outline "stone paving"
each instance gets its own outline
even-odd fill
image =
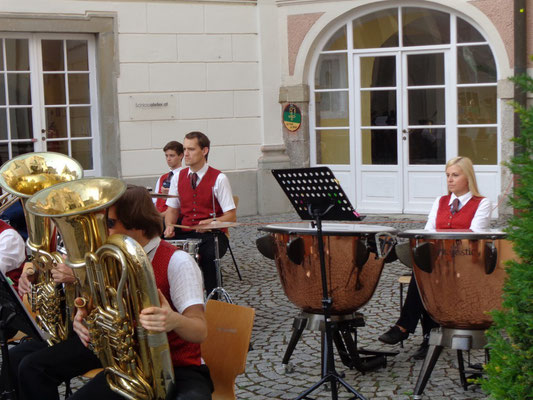
[[[239,281],[228,256],[223,259],[225,286],[235,303],[256,308],[256,316],[252,337],[253,350],[249,352],[245,374],[237,378],[237,399],[292,399],[319,381],[321,368],[320,333],[305,331],[292,356],[290,362],[294,368],[293,372],[287,373],[281,362],[291,335],[293,319],[300,311],[289,302],[282,289],[274,262],[264,257],[256,250],[255,240],[264,234],[258,231],[256,223],[300,221],[296,213],[265,217],[248,217],[238,219],[247,225],[231,229],[231,244],[244,280]],[[423,361],[411,360],[410,356],[418,347],[421,341],[421,329],[404,342],[404,347],[384,345],[376,339],[395,322],[399,314],[399,276],[411,271],[398,261],[385,265],[377,288],[371,300],[358,311],[365,315],[366,326],[358,329],[359,347],[387,351],[400,351],[396,357],[388,357],[387,366],[374,372],[361,373],[347,368],[336,358],[336,371],[344,374],[346,382],[368,399],[410,399]],[[460,384],[455,350],[443,350],[424,392],[424,399],[483,399],[487,396],[474,384],[465,392]],[[400,230],[423,228],[425,216],[368,216],[363,223],[396,227]],[[311,396],[317,399],[331,399],[331,393],[322,387]],[[484,353],[480,350],[471,351],[472,362],[484,362]],[[338,397],[344,399],[353,397],[340,388]]]
[[[225,288],[232,297],[235,303],[255,308],[256,314],[252,337],[252,349],[249,353],[245,373],[237,378],[237,398],[246,400],[281,399],[292,399],[319,381],[321,368],[320,332],[305,331],[291,358],[292,372],[286,372],[281,362],[291,335],[293,319],[300,311],[289,302],[282,289],[274,262],[262,256],[256,248],[255,240],[264,234],[257,229],[262,224],[277,222],[296,222],[301,220],[296,214],[291,213],[266,217],[260,216],[238,218],[244,225],[231,229],[231,245],[243,278],[240,282],[228,252],[222,261]],[[396,357],[389,357],[386,367],[364,374],[343,365],[336,354],[336,369],[340,374],[344,374],[346,382],[368,399],[410,399],[423,361],[415,361],[409,357],[417,348],[421,340],[421,327],[404,343],[404,347],[384,345],[376,339],[395,322],[399,314],[399,276],[410,272],[408,268],[397,261],[385,266],[377,288],[371,300],[358,311],[364,314],[366,325],[358,329],[359,346],[369,349],[400,352]],[[424,391],[424,399],[444,400],[453,399],[483,399],[488,398],[477,385],[471,385],[465,392],[460,384],[455,351],[444,349]],[[397,216],[368,216],[363,223],[379,225],[393,226],[400,230],[423,228],[424,216],[401,215]],[[313,399],[331,399],[331,393],[323,386],[312,394]],[[484,362],[484,355],[482,350],[471,351],[472,362]],[[84,384],[84,380],[79,378],[72,381],[73,391]],[[343,389],[339,389],[339,398],[346,399],[353,397]],[[502,226],[500,221],[494,221],[493,226]]]

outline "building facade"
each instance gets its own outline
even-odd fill
[[[361,0],[241,0],[167,1],[0,0],[0,155],[2,162],[27,151],[55,151],[69,154],[82,163],[88,176],[119,176],[132,183],[154,186],[156,177],[167,169],[161,148],[170,140],[181,140],[188,131],[201,130],[213,141],[209,162],[227,174],[239,199],[239,215],[287,211],[291,208],[272,176],[270,169],[326,165],[332,169],[355,208],[362,213],[427,213],[435,197],[447,190],[443,172],[446,160],[459,154],[473,158],[481,192],[500,205],[493,213],[505,212],[504,199],[512,180],[503,163],[513,154],[514,114],[510,103],[516,93],[507,78],[514,74],[517,42],[525,45],[524,57],[533,52],[531,16],[518,36],[513,0],[387,1]],[[532,0],[524,1],[523,14],[532,9]]]

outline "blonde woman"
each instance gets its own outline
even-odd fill
[[[491,206],[490,200],[480,195],[472,163],[468,157],[455,157],[448,161],[445,168],[447,178],[448,194],[437,198],[434,203],[429,215],[425,228],[426,230],[467,229],[475,231],[490,228]],[[413,355],[413,359],[423,359],[427,353],[430,329],[439,326],[430,317],[425,310],[421,301],[413,274],[399,320],[388,331],[379,337],[380,341],[387,344],[395,344],[408,338],[409,334],[413,334],[420,319],[421,321],[424,338],[420,347]]]

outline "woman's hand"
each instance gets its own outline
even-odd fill
[[[168,332],[174,330],[177,324],[176,317],[177,312],[172,310],[167,300],[159,289],[158,290],[159,298],[161,306],[159,307],[149,307],[142,310],[140,316],[139,320],[141,324],[145,329],[157,332]]]
[[[87,311],[85,307],[81,308],[78,308],[73,322],[73,329],[78,335],[81,341],[86,348],[91,340],[89,331],[85,325],[84,321],[87,315]]]

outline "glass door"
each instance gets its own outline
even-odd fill
[[[398,116],[400,108],[399,83],[400,79],[398,64],[401,60],[397,52],[386,53],[355,56],[354,63],[356,80],[361,85],[355,92],[355,108],[359,114],[356,118],[356,141],[358,145],[357,158],[357,186],[356,190],[359,208],[368,212],[379,212],[385,209],[391,212],[402,212],[402,163]]]
[[[443,181],[443,168],[447,159],[447,153],[451,153],[448,148],[451,144],[447,142],[446,128],[450,122],[454,125],[453,116],[448,110],[453,109],[446,104],[447,83],[446,68],[449,51],[433,51],[423,52],[403,52],[402,57],[402,149],[404,164],[403,174],[404,186],[404,212],[408,213],[423,208],[425,204],[431,204],[434,198],[445,192],[446,187]]]
[[[2,163],[18,155],[34,151],[52,151],[69,155],[81,163],[87,175],[99,175],[100,165],[97,104],[94,38],[89,35],[74,35],[67,37],[52,35],[28,35],[0,36],[0,158]]]

